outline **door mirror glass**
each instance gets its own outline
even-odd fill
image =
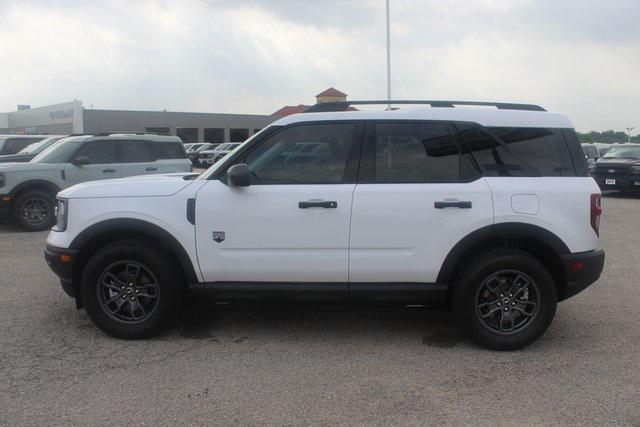
[[[77,166],[81,166],[90,164],[91,163],[89,157],[85,156],[76,156],[71,163]]]
[[[234,165],[227,170],[227,184],[234,187],[249,187],[251,179],[251,174],[247,165],[243,163]]]

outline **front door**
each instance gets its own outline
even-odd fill
[[[492,224],[493,208],[490,189],[484,179],[479,177],[469,158],[461,155],[446,123],[432,122],[380,122],[368,124],[363,151],[361,177],[354,193],[351,229],[350,258],[350,283],[434,283],[445,257],[457,242],[476,229]]]
[[[121,168],[117,161],[117,141],[113,140],[93,140],[84,144],[74,155],[74,159],[80,157],[87,157],[90,163],[85,165],[75,165],[70,163],[64,164],[64,173],[66,185],[71,186],[83,182],[97,180],[117,178],[121,177]]]
[[[362,126],[357,123],[340,122],[320,124],[296,124],[279,130],[254,143],[228,165],[222,166],[225,171],[231,164],[246,163],[252,174],[252,183],[249,187],[239,188],[229,187],[223,179],[209,181],[197,192],[196,207],[196,236],[199,265],[206,282],[250,282],[333,283],[346,284],[348,280],[348,250],[351,207]],[[315,151],[306,156],[298,156],[296,152],[298,143],[313,142],[317,144]]]

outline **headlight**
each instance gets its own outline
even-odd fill
[[[4,173],[1,173],[0,171],[0,187],[4,187],[5,183],[5,177]]]
[[[57,201],[57,205],[55,209],[56,223],[52,229],[52,230],[61,232],[65,231],[67,227],[68,211],[68,199],[59,198]]]

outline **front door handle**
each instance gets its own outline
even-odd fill
[[[101,171],[104,173],[114,173],[117,171],[114,169],[105,169]]]
[[[438,201],[434,202],[434,207],[437,209],[452,208],[467,209],[471,209],[472,207],[472,202],[470,201],[457,201],[454,200],[450,201]]]
[[[330,208],[337,208],[337,201],[315,201],[311,200],[313,201],[302,201],[298,203],[299,208],[304,209],[312,208],[316,207],[329,209]]]
[[[148,171],[157,171],[157,168],[155,167],[149,167],[144,170]]]

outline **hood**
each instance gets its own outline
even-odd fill
[[[193,183],[193,178],[199,174],[193,173],[173,173],[162,175],[147,175],[124,178],[95,181],[86,182],[75,185],[59,193],[59,197],[70,198],[106,198],[129,197],[154,197],[169,196],[174,194]]]
[[[0,158],[0,163],[15,162],[26,162],[33,158],[34,156],[30,154],[14,154],[12,155],[1,155]]]
[[[11,171],[20,172],[41,171],[58,170],[58,164],[37,163],[27,162],[9,162],[7,163],[0,163],[0,172],[13,172]]]
[[[613,166],[620,166],[635,165],[640,164],[640,159],[622,158],[601,158],[596,162],[598,166],[599,165],[608,166],[606,165]]]

